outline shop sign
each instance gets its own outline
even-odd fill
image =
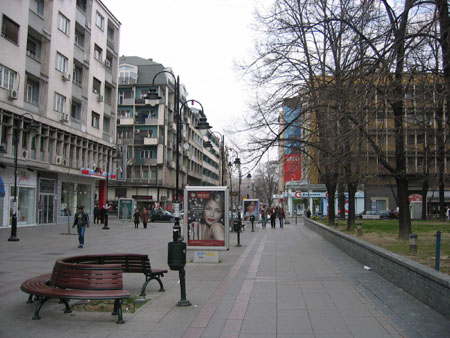
[[[151,200],[153,199],[151,195],[150,196],[146,195],[132,195],[132,198],[136,200]]]
[[[94,169],[86,168],[81,168],[81,174],[85,176],[87,176],[99,178],[106,178],[106,172],[105,172],[100,169],[99,171],[95,171]],[[109,172],[108,179],[116,179],[116,174],[113,172]]]

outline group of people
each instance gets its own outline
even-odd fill
[[[133,215],[133,219],[135,226],[136,230],[138,228],[141,221],[142,221],[144,229],[147,229],[147,225],[150,219],[150,215],[148,210],[145,208],[143,208],[141,212],[139,209],[136,209]]]
[[[101,208],[101,209],[96,205],[95,204],[93,212],[94,220],[94,224],[103,224],[105,219],[107,218],[108,207],[106,205]]]
[[[286,213],[284,208],[281,206],[275,206],[277,207],[272,206],[267,210],[265,205],[261,210],[260,215],[261,213],[261,218],[262,228],[266,229],[266,224],[268,220],[270,220],[271,228],[275,228],[276,226],[276,220],[278,217],[279,221],[280,228],[284,228],[284,221],[286,217]]]

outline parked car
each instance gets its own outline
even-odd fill
[[[157,209],[159,210],[152,210],[150,213],[150,221],[152,222],[163,221],[174,222],[175,218],[174,214],[171,213],[165,210],[161,210]]]
[[[389,210],[366,210],[356,215],[356,218],[379,219],[386,219],[390,218],[390,214],[391,214]]]

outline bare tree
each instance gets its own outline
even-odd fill
[[[255,193],[257,197],[262,203],[266,203],[271,205],[273,201],[273,194],[277,191],[278,181],[278,161],[269,161],[261,164],[256,168],[254,183],[255,181]]]

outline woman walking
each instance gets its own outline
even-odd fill
[[[147,209],[145,207],[142,212],[141,217],[143,224],[144,229],[147,229],[147,225],[149,218],[149,213]]]
[[[135,228],[139,228],[138,227],[140,220],[141,216],[139,212],[139,209],[136,209],[134,214],[133,216],[134,220]]]
[[[283,228],[284,226],[285,215],[285,211],[283,207],[281,205],[278,209],[278,212],[277,212],[279,220],[280,226],[280,228]]]

